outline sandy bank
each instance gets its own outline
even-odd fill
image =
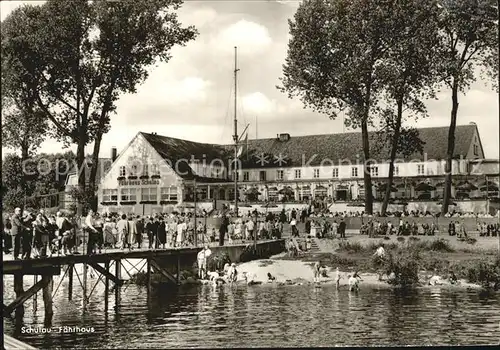
[[[275,283],[310,284],[314,283],[314,276],[312,267],[313,263],[293,260],[276,260],[271,259],[267,260],[258,260],[240,264],[237,268],[239,273],[239,280],[243,282],[245,273],[251,280],[261,282],[264,284],[268,284],[268,272],[276,279]],[[384,280],[380,281],[378,274],[359,272],[361,278],[360,287],[366,286],[379,289],[386,288],[394,288]],[[451,285],[447,280],[442,280],[440,285],[431,286],[422,283],[421,288],[435,288],[466,289],[471,288],[480,290],[481,286],[462,281],[457,285]],[[334,284],[336,266],[326,267],[327,277],[321,277],[320,284]],[[341,271],[340,287],[346,288],[348,284],[348,276],[353,274],[353,271]],[[432,276],[422,273],[420,280],[427,281]]]

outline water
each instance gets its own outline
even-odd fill
[[[87,312],[83,312],[81,306],[81,289],[75,286],[72,302],[67,301],[67,284],[63,281],[54,299],[53,326],[94,327],[94,333],[21,334],[11,318],[4,320],[4,329],[6,333],[39,348],[167,348],[190,347],[320,346],[351,345],[355,346],[380,345],[435,345],[500,344],[500,294],[487,294],[477,291],[427,289],[405,294],[390,290],[375,290],[363,289],[357,294],[325,285],[321,289],[306,285],[298,286],[225,286],[221,287],[203,286],[182,287],[177,292],[170,289],[157,289],[153,291],[149,307],[146,288],[133,285],[123,286],[120,295],[121,301],[118,310],[114,310],[115,300],[114,292],[110,294],[109,311],[105,313],[103,285],[99,283],[91,297]],[[24,327],[43,327],[43,302],[40,294],[37,313],[33,313],[31,300],[27,302],[24,320]],[[12,280],[6,278],[5,301],[12,300]],[[58,284],[57,276],[54,285],[54,291]]]

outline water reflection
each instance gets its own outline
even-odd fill
[[[363,289],[357,293],[331,286],[279,286],[273,285],[251,286],[218,286],[207,285],[174,290],[167,288],[154,288],[148,298],[147,288],[131,285],[118,290],[120,302],[117,308],[114,293],[110,293],[108,309],[106,313],[103,284],[98,285],[85,312],[81,308],[82,299],[81,288],[74,287],[73,301],[68,301],[68,285],[63,281],[54,301],[54,326],[67,326],[94,327],[95,332],[90,335],[81,333],[39,334],[20,334],[21,326],[43,326],[43,303],[40,296],[35,313],[32,302],[27,302],[23,323],[14,317],[4,319],[5,331],[39,348],[69,347],[80,348],[146,347],[155,348],[195,347],[304,346],[361,345],[410,345],[427,344],[444,345],[467,344],[497,344],[500,319],[500,298],[498,294],[483,294],[476,291],[422,290],[411,292]],[[5,300],[13,299],[7,280]]]

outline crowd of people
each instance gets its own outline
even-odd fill
[[[345,238],[347,225],[345,219],[351,216],[356,217],[356,213],[333,213],[326,209],[319,210],[313,206],[303,208],[283,209],[279,212],[255,210],[237,215],[227,208],[211,215],[212,219],[217,219],[217,224],[207,224],[208,212],[201,212],[195,224],[193,213],[162,213],[146,216],[130,214],[100,214],[90,210],[85,218],[79,220],[73,211],[66,215],[60,211],[55,215],[46,215],[43,209],[36,214],[32,211],[16,208],[13,214],[4,222],[4,252],[12,252],[14,259],[21,259],[44,257],[54,255],[77,254],[77,248],[86,242],[86,254],[96,254],[107,248],[129,249],[146,248],[152,249],[186,247],[198,244],[213,243],[217,242],[222,246],[226,240],[230,243],[260,239],[281,239],[286,224],[292,238],[300,236],[299,231],[304,232],[306,238]],[[409,222],[405,217],[426,217],[426,213],[410,212],[399,215],[399,225],[380,219],[376,215],[368,217],[361,225],[360,234],[371,237],[381,235],[435,235],[438,228],[435,223],[417,222]],[[500,224],[477,222],[477,230],[481,236],[495,236],[500,234]],[[448,232],[451,236],[467,237],[466,226],[457,220],[449,223]]]

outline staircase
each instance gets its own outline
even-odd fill
[[[312,238],[311,241],[311,247],[310,252],[317,253],[321,251],[320,247],[319,249],[318,238]]]

